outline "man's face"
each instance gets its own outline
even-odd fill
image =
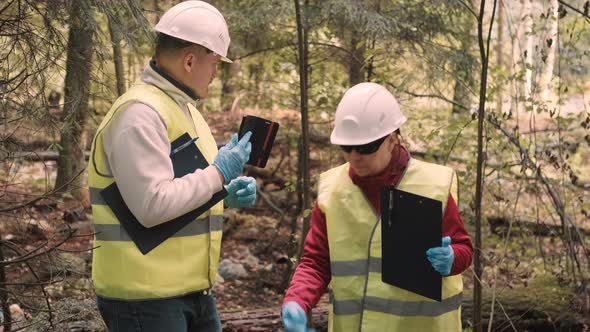
[[[210,84],[216,76],[217,72],[217,67],[220,61],[221,57],[214,53],[206,51],[202,49],[195,48],[195,50],[188,53],[185,57],[184,66],[186,73],[186,84],[195,91],[198,97],[205,98],[209,95],[209,86]]]

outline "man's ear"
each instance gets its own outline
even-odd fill
[[[194,65],[197,60],[196,55],[192,52],[188,52],[184,55],[183,62],[183,66],[185,70],[185,71],[190,72],[192,71]]]
[[[200,59],[199,58],[201,55],[197,52],[193,52],[189,51],[185,53],[182,61],[182,65],[186,71],[190,73],[194,68],[197,63]]]

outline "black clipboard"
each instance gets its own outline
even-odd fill
[[[135,217],[124,202],[116,183],[112,183],[100,192],[101,196],[114,213],[129,236],[144,255],[148,253],[167,239],[175,234],[198,217],[227,196],[228,194],[225,188],[214,194],[210,200],[200,207],[172,220],[150,228],[144,227]],[[174,177],[179,178],[196,170],[206,168],[209,164],[196,145],[192,143],[171,156],[174,172]],[[171,151],[190,141],[192,137],[187,133],[185,133],[171,143]]]
[[[382,241],[382,281],[389,284],[418,294],[440,302],[442,297],[442,276],[435,270],[427,259],[426,252],[429,248],[441,246],[442,228],[442,203],[436,200],[403,191],[392,186],[381,188],[381,219]]]
[[[264,168],[269,158],[274,141],[279,128],[279,123],[262,118],[250,115],[248,115],[243,117],[238,133],[240,139],[246,132],[251,131],[252,135],[250,139],[252,146],[250,157],[247,163],[254,166]]]

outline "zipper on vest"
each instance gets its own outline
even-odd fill
[[[366,295],[368,284],[370,267],[371,247],[375,231],[377,227],[381,221],[381,217],[374,208],[371,203],[367,198],[361,191],[368,205],[372,210],[377,218],[377,220],[372,229],[368,244],[368,250],[366,262],[365,276],[365,280],[362,298],[361,303],[361,309],[359,321],[358,331],[361,332],[362,328]]]
[[[373,227],[369,241],[368,246],[368,254],[366,262],[366,267],[365,280],[363,292],[363,296],[361,302],[361,310],[359,323],[359,327],[358,331],[360,332],[362,329],[365,302],[366,298],[367,287],[368,287],[370,265],[371,249],[372,242],[376,228],[379,224],[381,222],[381,218],[378,218],[377,221]]]
[[[375,231],[377,227],[381,221],[381,217],[379,213],[375,210],[370,201],[366,196],[361,189],[361,193],[365,199],[368,205],[374,213],[377,218],[377,220],[372,229],[370,238],[369,239],[365,273],[365,281],[364,286],[361,303],[361,309],[359,322],[358,331],[361,332],[362,328],[363,319],[364,313],[364,309],[366,298],[366,293],[368,285],[371,251],[371,247]],[[406,168],[403,175],[395,186],[397,188],[402,181],[407,171],[410,166],[412,160],[411,157]]]

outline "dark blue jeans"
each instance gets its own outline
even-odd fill
[[[140,301],[119,301],[97,297],[97,304],[102,317],[106,324],[109,332],[159,332],[163,331],[178,332],[190,332],[194,331],[213,332],[221,332],[221,324],[213,296],[209,294],[198,293],[176,298]]]

